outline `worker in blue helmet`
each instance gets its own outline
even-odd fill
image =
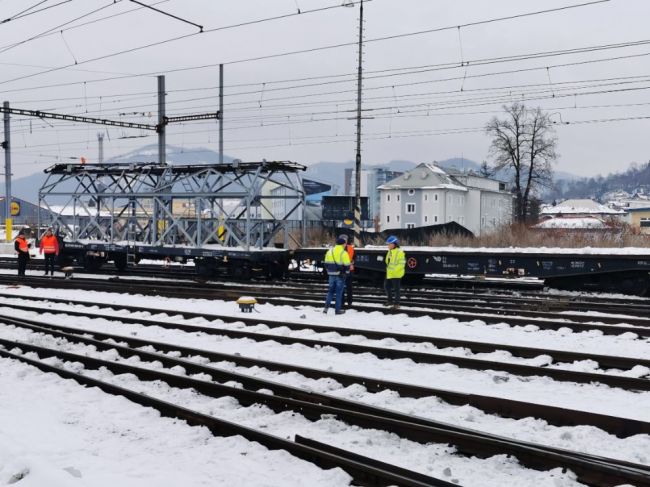
[[[401,280],[405,273],[406,259],[405,252],[400,248],[397,236],[389,236],[386,242],[388,246],[388,250],[385,258],[386,270],[385,289],[387,296],[387,305],[396,309],[400,307],[400,300]]]
[[[345,312],[342,308],[343,302],[343,292],[345,287],[347,275],[349,274],[351,262],[349,255],[345,247],[347,240],[347,235],[340,235],[336,240],[336,245],[328,250],[325,256],[324,262],[324,266],[329,278],[328,290],[324,309],[323,313],[327,314],[328,310],[331,305],[332,299],[335,299],[335,314],[339,315]]]

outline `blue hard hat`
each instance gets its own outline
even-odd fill
[[[390,235],[386,241],[387,244],[396,244],[398,243],[398,239],[396,236],[392,235],[391,236]]]

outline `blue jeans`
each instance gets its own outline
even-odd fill
[[[330,275],[327,295],[325,304],[326,308],[330,307],[332,299],[335,297],[335,311],[338,312],[341,310],[342,304],[343,292],[345,285],[345,276],[335,275],[334,276]]]

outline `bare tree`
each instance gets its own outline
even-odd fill
[[[480,165],[479,174],[480,175],[487,178],[490,178],[494,176],[494,168],[489,165],[487,161],[484,160]]]
[[[516,201],[516,219],[520,222],[525,222],[529,219],[531,201],[541,187],[552,185],[552,164],[557,158],[556,148],[557,140],[550,117],[539,108],[529,109],[520,103],[516,102],[509,106],[504,106],[505,118],[501,119],[495,117],[490,120],[485,128],[486,133],[492,137],[490,153],[494,158],[494,170],[510,169],[512,173],[512,180]]]

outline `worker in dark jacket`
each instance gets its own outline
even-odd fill
[[[27,263],[30,257],[29,250],[31,246],[26,239],[25,232],[21,230],[15,240],[14,245],[15,250],[18,254],[18,276],[24,276],[26,271]]]
[[[345,247],[347,239],[342,235],[337,238],[335,247],[329,249],[325,255],[324,266],[329,277],[328,291],[324,308],[322,313],[327,313],[333,298],[335,298],[335,314],[343,314],[345,310],[342,310],[343,294],[346,276],[349,274],[350,266],[350,259]]]

